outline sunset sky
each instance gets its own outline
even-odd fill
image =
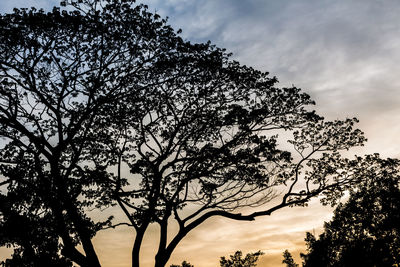
[[[347,117],[356,117],[360,119],[359,127],[364,131],[368,140],[365,147],[353,151],[349,155],[379,152],[384,157],[400,157],[400,1],[396,0],[305,0],[301,1],[274,0],[144,0],[140,2],[150,5],[149,9],[169,18],[169,23],[176,29],[181,28],[185,39],[195,42],[211,42],[233,53],[233,58],[242,63],[270,73],[278,77],[281,86],[295,85],[311,95],[317,103],[315,110],[328,119],[343,119]],[[218,267],[219,256],[227,256],[240,249],[245,253],[261,250],[265,253],[258,266],[263,267],[274,267],[281,266],[283,250],[289,249],[297,260],[299,252],[305,249],[304,239],[306,231],[319,233],[324,221],[330,220],[332,209],[321,205],[316,200],[307,208],[284,209],[267,217],[259,218],[254,222],[235,222],[219,218],[208,221],[186,237],[174,253],[170,262],[176,264],[186,260],[198,267]],[[100,232],[95,238],[96,248],[104,267],[119,267],[130,266],[130,253],[133,234],[129,228]],[[34,7],[48,9],[59,3],[53,0],[0,0],[0,12],[10,12],[13,7]],[[156,231],[155,227],[146,238],[142,261],[144,267],[152,266]],[[8,251],[0,248],[0,256],[9,255]]]

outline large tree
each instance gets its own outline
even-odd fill
[[[40,229],[23,228],[29,238],[39,235],[48,238],[49,242],[27,242],[11,231],[1,237],[1,244],[10,244],[19,247],[14,256],[35,260],[45,249],[55,262],[74,262],[82,266],[101,266],[91,240],[98,230],[111,225],[111,218],[104,222],[95,222],[88,215],[89,208],[115,205],[125,213],[127,220],[113,222],[130,226],[136,232],[132,252],[132,266],[139,266],[139,255],[144,235],[152,223],[160,225],[160,237],[155,266],[164,266],[179,243],[188,233],[213,216],[249,221],[288,206],[305,205],[313,197],[323,194],[325,203],[334,201],[357,180],[352,168],[359,163],[341,157],[339,152],[361,144],[365,141],[361,131],[354,128],[355,119],[326,121],[310,109],[314,102],[297,87],[283,88],[276,87],[277,79],[232,60],[229,53],[208,43],[194,44],[184,41],[157,15],[147,12],[144,5],[133,6],[133,1],[68,1],[69,11],[56,8],[47,13],[42,10],[18,10],[0,17],[0,134],[3,139],[1,153],[1,198],[7,205],[0,208],[0,223],[5,226],[20,216],[37,225]],[[171,218],[178,227],[177,233],[169,238]],[[247,214],[239,213],[240,209],[246,209]],[[80,243],[83,253],[76,248]]]
[[[128,99],[133,100],[143,96],[151,81],[157,83],[156,72],[168,71],[168,64],[164,64],[176,51],[178,44],[183,50],[186,45],[158,16],[148,13],[144,6],[131,7],[132,1],[85,1],[84,4],[71,2],[75,9],[69,12],[55,8],[50,12],[33,9],[17,9],[11,14],[0,16],[0,134],[2,139],[1,158],[1,186],[6,188],[2,196],[1,218],[5,225],[13,225],[19,216],[39,227],[37,234],[35,229],[20,227],[19,231],[7,231],[1,243],[20,245],[14,257],[24,257],[26,261],[34,261],[34,255],[50,248],[31,249],[31,242],[47,245],[35,240],[33,236],[43,236],[40,240],[53,239],[53,251],[61,250],[63,256],[83,266],[100,266],[91,238],[103,224],[94,222],[86,216],[86,208],[90,203],[93,186],[99,187],[108,177],[104,169],[84,163],[87,157],[96,156],[95,151],[91,153],[85,150],[94,142],[91,132],[95,125],[102,124],[99,120],[105,105],[116,106]],[[196,50],[189,47],[188,56],[180,58],[190,64],[189,54],[196,54]],[[82,244],[83,254],[75,248],[78,244]],[[21,236],[31,240],[21,240]]]

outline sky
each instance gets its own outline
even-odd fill
[[[316,102],[315,111],[329,119],[343,119],[347,117],[356,117],[360,119],[359,127],[364,131],[368,141],[365,147],[349,152],[360,155],[378,152],[384,157],[400,157],[400,15],[400,1],[396,0],[249,0],[144,0],[140,1],[149,5],[149,9],[169,18],[169,23],[176,29],[181,28],[185,39],[195,42],[211,42],[233,53],[233,58],[242,63],[270,73],[278,77],[281,86],[295,85],[311,95]],[[197,267],[218,266],[219,256],[227,256],[240,249],[245,253],[261,250],[265,252],[259,263],[259,267],[274,267],[281,266],[283,250],[289,249],[297,260],[299,252],[305,249],[304,239],[306,231],[319,232],[324,222],[330,219],[332,210],[313,201],[309,207],[281,210],[268,217],[259,218],[254,222],[235,222],[224,219],[210,220],[187,236],[177,249],[170,262],[177,264],[186,259]],[[121,228],[116,231],[99,233],[94,239],[104,267],[118,267],[129,266],[132,234],[127,228]],[[47,9],[59,2],[51,0],[28,1],[24,0],[0,0],[0,13],[9,12],[14,7],[36,6]],[[156,228],[152,228],[150,234],[146,236],[146,244],[143,250],[143,262],[145,267],[151,265]]]

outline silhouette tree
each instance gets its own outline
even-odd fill
[[[122,144],[119,162],[125,162],[135,176],[137,186],[133,189],[130,182],[124,187],[118,182],[113,195],[136,231],[133,254],[137,261],[143,237],[149,225],[154,222],[160,225],[159,247],[156,256],[156,266],[164,266],[180,241],[192,230],[211,217],[220,216],[236,220],[252,221],[259,216],[269,215],[274,211],[287,206],[305,205],[310,198],[325,192],[327,203],[340,196],[345,187],[355,182],[351,173],[352,161],[341,158],[338,150],[347,149],[364,141],[360,131],[353,129],[354,120],[325,122],[313,113],[306,110],[305,106],[312,103],[307,95],[300,93],[297,88],[277,88],[273,86],[276,80],[267,78],[265,74],[233,62],[228,62],[215,72],[192,74],[186,84],[182,79],[155,89],[157,97],[148,99],[141,105],[148,109],[140,116],[130,117],[115,136],[122,136],[113,143]],[[294,160],[289,151],[278,147],[278,130],[291,130],[294,136],[290,142],[298,154]],[[276,196],[275,191],[286,187],[286,191],[281,197],[281,201],[274,205],[267,205]],[[168,235],[171,218],[178,224],[178,232],[169,239]],[[234,211],[246,207],[260,207],[258,211],[244,215]],[[118,129],[119,121],[109,119],[111,129]],[[115,181],[126,181],[118,174]],[[124,164],[120,164],[118,168],[121,175]],[[124,105],[122,109],[130,108]]]
[[[242,252],[240,251],[236,251],[234,255],[230,255],[228,260],[223,255],[220,260],[220,266],[223,267],[253,267],[257,266],[256,262],[258,261],[259,256],[263,255],[264,253],[260,251],[258,251],[254,253],[248,253],[243,259],[242,256]],[[169,267],[195,267],[189,263],[185,261],[183,261],[181,265],[172,265]]]
[[[91,130],[101,126],[106,105],[113,108],[121,104],[128,98],[133,99],[143,96],[152,82],[165,82],[165,77],[155,78],[158,71],[168,72],[170,54],[175,55],[178,46],[182,49],[181,60],[191,64],[191,58],[200,50],[184,43],[158,16],[146,12],[145,6],[130,7],[134,1],[80,1],[68,3],[76,8],[69,12],[55,8],[46,14],[43,10],[14,9],[14,13],[0,16],[0,135],[3,141],[1,151],[1,186],[6,189],[2,194],[3,201],[9,206],[1,208],[1,219],[4,227],[17,227],[16,222],[33,222],[35,227],[19,227],[19,231],[2,231],[1,244],[20,246],[14,256],[29,261],[46,251],[60,251],[62,255],[82,266],[101,266],[90,238],[107,222],[94,222],[85,214],[96,196],[103,193],[111,178],[106,169],[110,162],[100,166],[91,164],[98,161],[90,159],[97,156],[96,138],[102,138],[101,134],[94,136]],[[84,254],[75,248],[78,244],[82,245]],[[32,250],[32,244],[43,247]],[[97,202],[98,208],[105,203]]]
[[[225,257],[221,257],[220,262],[220,266],[223,267],[253,267],[257,266],[256,262],[258,261],[259,256],[263,255],[264,253],[260,251],[253,253],[248,253],[243,259],[242,256],[242,252],[240,251],[236,251],[234,255],[230,255],[230,259],[226,259]]]
[[[307,253],[302,255],[304,262],[303,266],[309,267],[316,266],[396,266],[400,264],[400,224],[400,190],[399,161],[390,159],[386,160],[380,159],[375,155],[366,158],[369,176],[351,193],[349,200],[345,204],[341,204],[336,208],[333,219],[325,225],[323,233],[317,238],[310,233],[307,233],[306,241],[308,249]]]
[[[41,236],[30,244],[14,231],[2,233],[0,244],[17,246],[16,258],[24,256],[28,262],[46,250],[57,261],[72,261],[82,266],[101,266],[91,240],[99,229],[127,224],[136,232],[132,252],[132,266],[139,266],[139,255],[144,236],[150,224],[157,223],[160,227],[159,247],[155,259],[155,266],[165,266],[175,248],[188,233],[213,216],[249,221],[288,206],[305,205],[313,196],[322,195],[324,203],[333,203],[360,177],[354,175],[360,166],[360,159],[350,160],[341,157],[339,152],[364,143],[362,131],[354,128],[355,119],[326,121],[311,110],[312,99],[297,88],[277,88],[277,78],[230,60],[230,53],[209,43],[197,44],[183,41],[158,15],[149,13],[143,5],[133,6],[134,0],[81,0],[63,2],[72,12],[55,8],[51,12],[22,9],[0,16],[0,135],[4,140],[0,155],[1,187],[5,188],[1,195],[8,207],[1,207],[1,225],[7,227],[19,216],[39,227],[21,229],[25,237]],[[128,221],[94,221],[88,214],[89,209],[117,205],[125,214]],[[168,237],[171,218],[179,229],[173,237]],[[246,214],[236,212],[242,208],[258,208]],[[280,196],[280,202],[270,201]],[[76,249],[82,244],[83,253]]]
[[[181,265],[170,265],[170,267],[195,267],[188,262],[184,261],[183,261]]]
[[[1,266],[11,267],[18,266],[56,266],[62,267],[72,266],[72,263],[64,257],[58,254],[59,250],[58,234],[49,222],[53,221],[50,214],[45,213],[26,216],[18,211],[14,209],[13,201],[24,201],[29,202],[29,199],[23,199],[19,196],[15,195],[14,192],[6,196],[0,194],[0,213],[2,217],[0,224],[0,246],[12,244],[17,244],[19,247],[15,249],[12,258],[0,263]],[[33,204],[28,206],[32,209]],[[12,198],[17,197],[17,199]]]
[[[285,250],[283,254],[283,258],[284,258],[282,262],[284,265],[285,263],[287,267],[298,267],[299,265],[295,263],[295,262],[291,254],[288,250]]]

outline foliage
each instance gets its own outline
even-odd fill
[[[236,251],[234,255],[230,255],[228,260],[224,257],[221,257],[220,262],[220,266],[223,267],[255,267],[259,257],[264,254],[263,252],[259,251],[258,251],[254,253],[248,253],[243,259],[242,256],[242,252],[240,251]],[[181,265],[172,265],[169,267],[195,267],[189,263],[185,261],[183,261]]]
[[[254,253],[248,253],[243,259],[242,256],[242,252],[240,251],[236,251],[234,255],[230,255],[229,259],[224,258],[226,257],[221,257],[220,262],[220,266],[223,267],[253,267],[257,266],[256,262],[258,261],[259,256],[263,255],[264,253],[260,251],[258,251]]]
[[[14,210],[11,201],[12,195],[7,197],[0,195],[0,213],[3,217],[0,223],[0,245],[14,244],[18,244],[19,248],[15,249],[12,259],[8,259],[0,263],[1,266],[9,267],[18,266],[24,267],[37,266],[72,267],[72,263],[67,259],[58,254],[59,248],[58,237],[54,228],[49,223],[52,219],[50,214],[46,214],[26,216],[21,215],[18,211]]]
[[[41,236],[35,244],[26,242],[14,231],[8,231],[1,235],[0,244],[16,247],[15,258],[24,257],[29,261],[47,251],[56,261],[73,262],[82,266],[101,266],[91,239],[98,230],[123,225],[129,225],[136,234],[133,242],[132,265],[139,266],[139,254],[144,235],[151,223],[160,225],[159,247],[156,256],[156,266],[164,266],[178,244],[189,232],[213,216],[249,221],[288,206],[304,206],[313,197],[321,194],[323,203],[333,203],[359,179],[354,174],[360,164],[359,159],[349,160],[341,157],[339,152],[364,143],[363,133],[354,127],[357,119],[326,121],[310,109],[314,102],[297,87],[278,88],[276,78],[230,59],[230,53],[209,43],[195,44],[184,41],[158,15],[147,12],[146,5],[133,6],[134,1],[116,0],[63,1],[71,11],[55,8],[51,11],[20,9],[0,17],[0,136],[4,141],[0,152],[1,196],[9,206],[1,209],[0,219],[2,227],[12,224],[16,217],[33,223],[39,227],[22,229],[25,236]],[[89,215],[89,210],[117,206],[126,214],[127,221],[94,221]],[[175,236],[168,237],[171,218],[180,226]],[[236,212],[243,207],[259,208],[246,215]],[[273,206],[271,200],[279,196],[281,201]],[[33,245],[35,254],[29,251]],[[83,254],[77,247],[82,246]]]
[[[283,254],[283,258],[284,258],[282,261],[283,264],[286,264],[287,267],[298,267],[299,265],[295,263],[295,262],[291,254],[288,250],[285,250]]]
[[[195,267],[188,262],[184,261],[183,261],[181,265],[170,265],[170,267]]]
[[[52,240],[52,249],[82,266],[100,266],[91,239],[98,229],[109,222],[94,222],[86,214],[95,197],[103,193],[111,175],[105,171],[106,166],[98,166],[85,163],[97,155],[92,143],[103,137],[91,135],[91,129],[98,125],[105,105],[118,106],[127,99],[142,96],[150,82],[149,76],[154,77],[163,63],[168,61],[168,54],[176,49],[177,43],[185,44],[160,18],[147,12],[145,6],[130,7],[133,1],[103,1],[101,10],[97,1],[70,2],[76,9],[70,12],[56,8],[49,12],[33,9],[15,9],[14,13],[1,15],[0,22],[0,135],[3,141],[0,155],[2,180],[0,184],[3,188],[2,198],[10,206],[1,210],[1,219],[5,226],[14,225],[16,216],[33,223],[40,229],[24,228],[19,232],[13,231],[3,232],[1,243],[17,247],[14,257],[35,258],[40,255],[33,255],[29,245],[21,237],[41,236],[36,245],[41,246],[33,254],[41,253],[49,248],[46,240]],[[75,249],[78,244],[82,245],[84,254]],[[105,203],[95,202],[99,208]],[[169,68],[163,65],[162,70],[166,72]],[[12,214],[5,214],[11,208]]]
[[[379,159],[375,156],[370,156],[365,159],[368,163],[367,171],[370,175],[352,192],[349,199],[345,204],[341,204],[336,208],[333,219],[325,225],[323,233],[317,238],[311,233],[307,233],[306,241],[308,249],[307,253],[302,255],[304,262],[303,266],[309,267],[316,266],[396,266],[400,264],[400,230],[399,226],[400,216],[400,190],[399,161],[390,159],[386,160]]]

